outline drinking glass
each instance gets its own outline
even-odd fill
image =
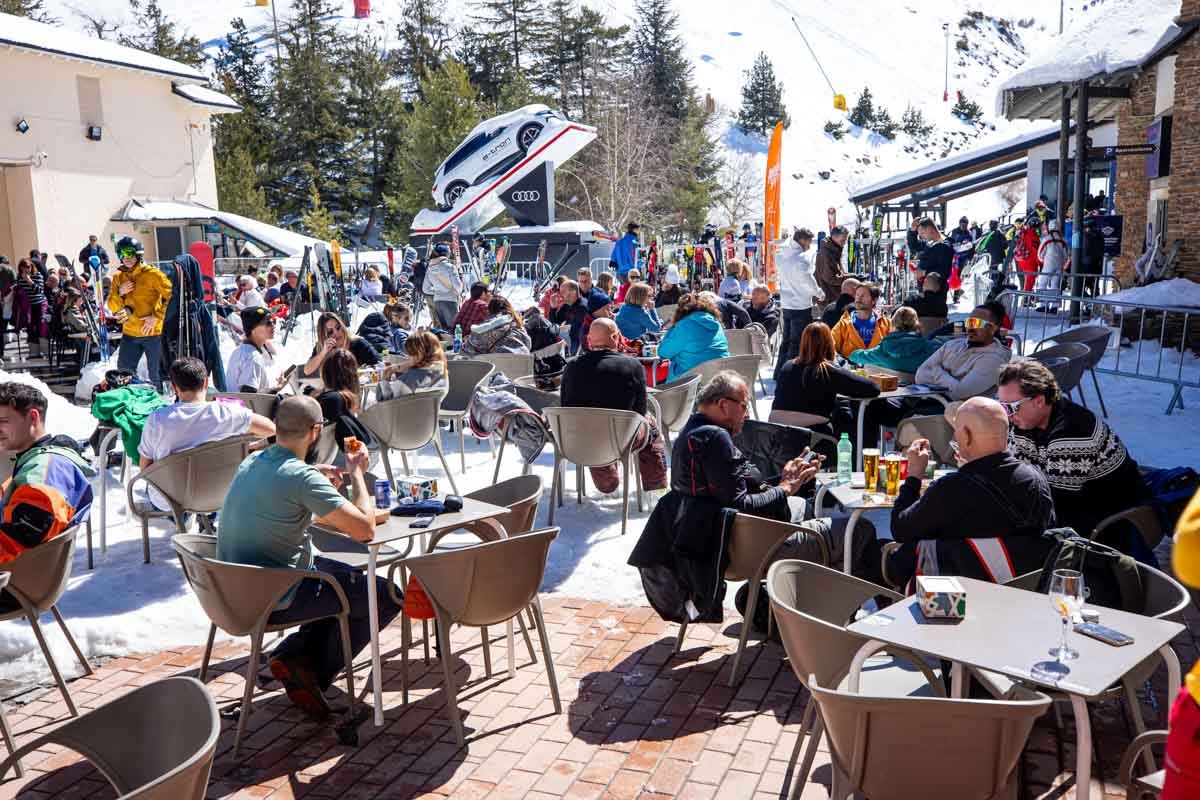
[[[884,462],[886,467],[885,478],[885,492],[888,497],[895,498],[898,494],[900,482],[901,460],[899,455],[892,453],[884,458]]]
[[[864,482],[864,492],[867,494],[873,494],[877,489],[879,473],[879,461],[880,453],[877,448],[864,448],[862,452],[863,458]]]
[[[1068,646],[1068,634],[1072,619],[1081,609],[1084,602],[1085,593],[1084,580],[1080,571],[1068,569],[1057,569],[1053,572],[1049,587],[1049,597],[1051,605],[1058,613],[1062,620],[1062,631],[1059,645],[1048,652],[1059,661],[1069,661],[1079,657],[1079,653]]]

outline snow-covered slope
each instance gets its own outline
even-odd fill
[[[676,3],[688,58],[694,64],[697,89],[712,96],[726,115],[722,145],[730,156],[745,152],[757,167],[765,170],[765,143],[741,135],[730,122],[740,103],[744,74],[760,50],[767,53],[785,87],[785,98],[792,121],[783,147],[783,224],[824,225],[826,207],[837,207],[839,221],[854,217],[847,195],[856,188],[916,167],[951,150],[958,150],[1024,130],[1024,124],[998,121],[991,116],[998,84],[1057,30],[1057,21],[1038,0],[943,0],[933,3],[910,0],[848,0],[834,5],[803,0],[747,0],[734,6],[722,0],[680,0]],[[901,133],[894,142],[855,128],[838,142],[822,131],[826,121],[845,120],[846,113],[834,110],[830,90],[790,18],[795,17],[838,92],[852,104],[866,85],[897,122],[908,105],[921,109],[935,130],[924,148]],[[215,49],[229,28],[229,20],[239,16],[269,44],[272,28],[271,9],[242,0],[161,0],[161,6],[184,28]],[[47,0],[47,9],[69,27],[85,30],[86,22],[77,10],[115,21],[128,19],[128,0]],[[370,20],[354,20],[352,0],[340,0],[344,26],[374,29],[386,43],[400,17],[401,0],[373,0]],[[950,212],[985,219],[1000,207],[996,189],[955,203]],[[972,127],[954,118],[949,111],[959,89],[985,109],[984,125]],[[614,23],[633,23],[634,0],[581,0],[603,12]],[[942,101],[946,44],[942,25],[949,25],[950,102]],[[464,15],[466,0],[450,0],[450,24]],[[277,12],[282,20],[290,14],[291,0],[276,0]],[[961,26],[972,12],[979,17]]]

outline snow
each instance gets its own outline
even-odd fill
[[[1106,300],[1161,306],[1184,307],[1200,307],[1200,283],[1184,278],[1175,278],[1167,281],[1161,281],[1144,286],[1130,288],[1104,296]]]
[[[102,63],[168,75],[180,79],[204,83],[208,82],[208,76],[200,70],[182,63],[56,26],[39,23],[23,17],[0,13],[0,45],[51,53]]]
[[[1174,21],[1180,10],[1180,0],[1121,0],[1105,4],[1093,13],[1082,15],[1064,34],[1028,59],[1021,68],[1002,83],[997,101],[997,114],[1003,113],[1005,91],[1066,83],[1113,74],[1137,67],[1160,47],[1181,31]]]
[[[199,203],[171,200],[132,199],[115,219],[127,221],[147,221],[209,219],[222,223],[247,237],[275,250],[294,257],[302,255],[306,246],[312,247],[321,242],[317,239],[267,223],[229,212],[216,210]]]
[[[240,111],[241,107],[236,101],[222,93],[205,87],[185,84],[176,84],[172,87],[176,93],[194,102],[204,105],[212,106],[232,111]]]

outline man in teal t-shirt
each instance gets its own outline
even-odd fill
[[[356,656],[370,641],[366,580],[358,570],[334,560],[313,556],[307,527],[315,520],[362,542],[369,541],[374,534],[373,497],[364,480],[368,457],[365,447],[347,457],[347,470],[354,502],[342,498],[332,480],[342,482],[339,473],[333,467],[308,465],[306,458],[320,437],[323,421],[320,406],[310,397],[289,397],[280,404],[275,418],[277,444],[248,458],[239,469],[226,497],[218,532],[217,553],[218,560],[272,568],[315,569],[329,574],[342,586],[350,606],[350,646]],[[283,684],[291,701],[312,716],[323,719],[330,711],[323,694],[345,665],[337,619],[330,618],[303,625],[276,648],[268,665],[273,675]],[[271,615],[270,623],[279,624],[339,612],[339,600],[328,585],[316,579],[303,579],[281,598],[282,607]],[[401,610],[391,601],[385,578],[377,578],[380,628],[385,627]]]

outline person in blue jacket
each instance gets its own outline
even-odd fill
[[[622,283],[628,282],[628,272],[637,267],[637,250],[639,245],[638,232],[641,226],[637,223],[631,222],[627,227],[627,232],[614,245],[611,260],[615,265],[617,275]]]
[[[662,323],[655,310],[651,287],[645,282],[635,282],[630,286],[623,303],[615,318],[616,323],[622,335],[631,340],[641,339],[647,332],[658,333],[662,327]]]
[[[854,350],[848,358],[852,363],[864,366],[877,366],[901,372],[915,373],[922,363],[939,347],[940,343],[924,337],[921,331],[917,313],[912,307],[900,306],[891,316],[891,332],[884,337],[875,348]]]
[[[673,380],[694,367],[709,360],[729,357],[728,343],[720,319],[720,313],[712,300],[698,293],[690,293],[680,298],[672,325],[660,343],[658,349],[659,356],[670,361],[668,381]]]

